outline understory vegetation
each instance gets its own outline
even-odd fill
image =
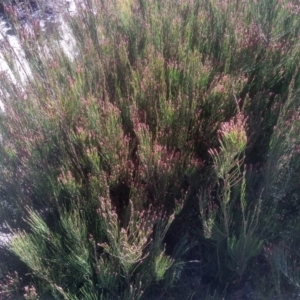
[[[46,34],[35,21],[26,26],[18,21],[13,5],[4,5],[30,67],[22,67],[12,48],[4,38],[1,42],[1,52],[12,70],[15,80],[5,72],[1,73],[0,89],[4,108],[0,115],[0,217],[2,232],[9,231],[12,235],[11,241],[1,248],[0,271],[0,299],[126,300],[151,299],[297,299],[300,287],[300,210],[300,101],[300,44],[300,6],[297,0],[237,0],[84,0],[77,3],[77,13],[64,15],[75,42],[73,58],[61,48],[59,29]]]

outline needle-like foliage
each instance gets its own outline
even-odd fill
[[[287,298],[299,287],[299,204],[300,138],[299,91],[300,85],[299,56],[300,4],[292,0],[238,1],[227,0],[82,0],[77,2],[77,12],[61,11],[60,26],[42,28],[40,23],[29,17],[26,24],[19,20],[18,9],[31,13],[32,1],[5,3],[4,8],[20,44],[19,49],[15,49],[4,34],[0,54],[12,71],[0,73],[0,95],[4,108],[0,115],[0,221],[3,234],[10,232],[10,241],[1,251],[5,259],[0,262],[0,298],[91,300],[184,299],[233,299],[239,294],[256,299],[279,296]],[[36,5],[41,11],[46,7],[42,1]]]

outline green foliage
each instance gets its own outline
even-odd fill
[[[95,0],[80,2],[77,14],[63,16],[74,43],[74,57],[67,55],[62,48],[59,29],[47,35],[34,23],[28,24],[33,30],[26,30],[11,11],[11,18],[28,62],[20,64],[11,46],[5,43],[1,51],[18,83],[2,73],[0,85],[5,109],[0,116],[0,219],[6,223],[13,235],[9,248],[27,268],[21,275],[30,274],[17,288],[7,290],[26,299],[130,299],[229,298],[248,284],[262,297],[276,294],[288,297],[288,281],[299,289],[299,275],[289,260],[298,262],[299,198],[299,82],[299,5],[292,0],[244,1],[223,1]],[[264,283],[273,278],[273,283],[260,285],[256,281],[258,274]],[[3,269],[6,274],[12,266],[8,264]]]

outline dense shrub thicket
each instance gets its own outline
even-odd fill
[[[65,19],[72,31],[76,44],[76,53],[73,59],[64,53],[59,42],[59,32],[45,35],[36,22],[32,24],[31,31],[16,22],[15,27],[31,69],[18,69],[12,48],[4,41],[1,50],[18,80],[25,71],[26,82],[22,87],[2,72],[1,79],[5,110],[0,116],[0,219],[14,236],[1,263],[0,299],[120,299],[124,300],[157,299],[289,299],[300,289],[299,257],[299,181],[300,125],[299,90],[300,86],[299,55],[300,6],[297,1],[287,0],[242,1],[226,0],[85,0],[78,3],[78,14],[66,14]],[[17,21],[10,6],[11,20]]]

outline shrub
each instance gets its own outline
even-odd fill
[[[0,165],[1,217],[9,226],[14,237],[9,247],[27,266],[30,279],[20,287],[25,299],[51,298],[64,299],[167,299],[204,297],[208,299],[231,296],[242,287],[250,284],[257,298],[267,297],[266,290],[270,285],[259,286],[255,275],[267,278],[274,273],[273,291],[278,294],[288,293],[288,287],[277,278],[287,277],[297,282],[295,272],[289,277],[282,267],[273,263],[267,245],[286,245],[297,247],[299,240],[292,236],[293,228],[298,228],[298,190],[299,116],[297,94],[299,87],[298,6],[291,1],[215,1],[193,0],[188,1],[128,0],[110,1],[86,0],[79,3],[77,13],[63,15],[67,28],[72,32],[70,39],[76,49],[71,56],[63,48],[59,30],[46,35],[35,22],[28,31],[11,16],[30,68],[19,69],[10,45],[6,42],[2,52],[17,79],[25,78],[23,86],[2,73],[1,88],[5,110],[0,117],[1,138],[0,151]],[[279,252],[286,258],[286,251]]]

